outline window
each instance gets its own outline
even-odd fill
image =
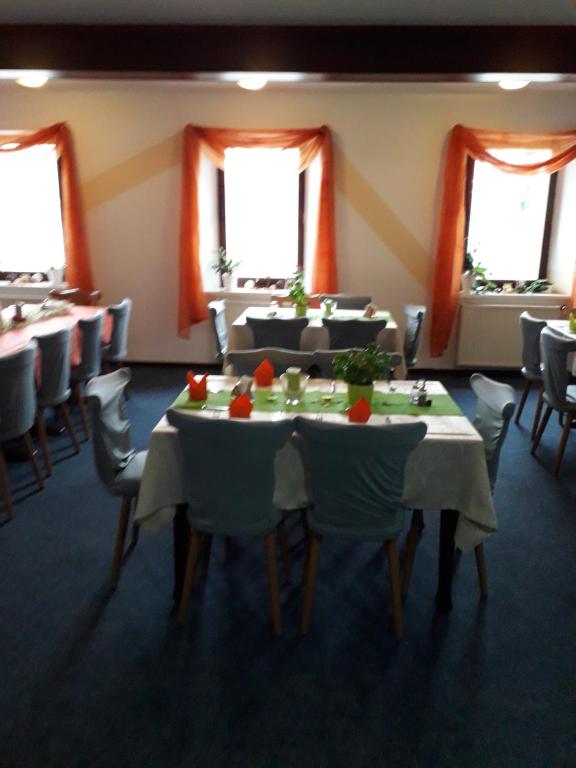
[[[0,277],[23,273],[47,273],[50,268],[61,269],[65,263],[65,257],[59,184],[58,161],[54,145],[45,144],[14,152],[0,152]]]
[[[547,277],[548,252],[556,178],[556,174],[540,174],[527,176],[503,172],[489,163],[471,160],[468,167],[467,214],[467,241],[466,249],[487,271],[487,275],[493,282],[525,282]],[[551,156],[551,151],[547,150],[502,149],[489,151],[497,158],[515,164],[525,164],[541,162]]]

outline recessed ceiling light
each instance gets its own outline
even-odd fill
[[[519,90],[530,84],[530,80],[503,79],[498,82],[499,87],[505,90]]]
[[[32,71],[22,75],[16,79],[17,84],[29,88],[39,88],[45,85],[49,78],[46,73],[38,71]]]
[[[253,76],[240,79],[237,81],[237,85],[241,88],[254,91],[262,89],[267,85],[268,79],[264,77],[260,76]]]

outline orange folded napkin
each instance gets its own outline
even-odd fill
[[[253,406],[249,398],[245,393],[235,398],[229,405],[229,415],[233,418],[250,418]]]
[[[348,418],[349,422],[361,423],[365,423],[368,421],[371,414],[371,408],[365,397],[360,397],[358,401],[348,410]]]
[[[269,387],[273,384],[274,369],[271,363],[266,359],[261,362],[261,363],[254,371],[254,379],[257,386],[264,387]]]
[[[202,401],[207,399],[207,376],[206,374],[197,381],[192,371],[187,373],[188,390],[189,400],[194,401]]]

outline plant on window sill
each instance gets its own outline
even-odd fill
[[[222,287],[227,290],[231,288],[231,280],[233,273],[238,267],[240,264],[239,260],[235,262],[227,257],[226,250],[222,245],[214,252],[217,256],[217,262],[210,268],[220,276]]]

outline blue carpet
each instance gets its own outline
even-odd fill
[[[284,635],[275,640],[270,631],[262,541],[215,542],[208,577],[194,594],[188,624],[178,628],[171,617],[172,559],[170,526],[156,533],[144,532],[125,567],[118,590],[111,598],[106,589],[119,504],[98,485],[89,444],[84,443],[80,456],[72,456],[66,436],[53,438],[56,468],[44,491],[34,494],[26,464],[11,464],[10,475],[18,499],[13,522],[0,527],[0,764],[1,768],[107,766],[296,768],[334,766],[566,768],[576,766],[576,578],[576,433],[568,446],[560,479],[554,481],[549,470],[560,437],[556,418],[552,418],[537,459],[529,456],[529,428],[535,402],[531,397],[519,428],[512,425],[503,453],[496,499],[500,529],[486,544],[490,596],[480,600],[472,554],[459,557],[454,588],[454,609],[449,617],[435,614],[438,515],[429,512],[405,609],[405,640],[397,643],[391,634],[386,564],[378,546],[323,542],[310,635],[300,639],[296,630],[301,601],[302,535],[295,519],[289,524],[294,571],[292,583],[282,585]],[[150,430],[183,384],[183,368],[135,366],[129,409],[136,448],[145,447]],[[471,414],[473,403],[464,375],[444,378],[464,412]]]

